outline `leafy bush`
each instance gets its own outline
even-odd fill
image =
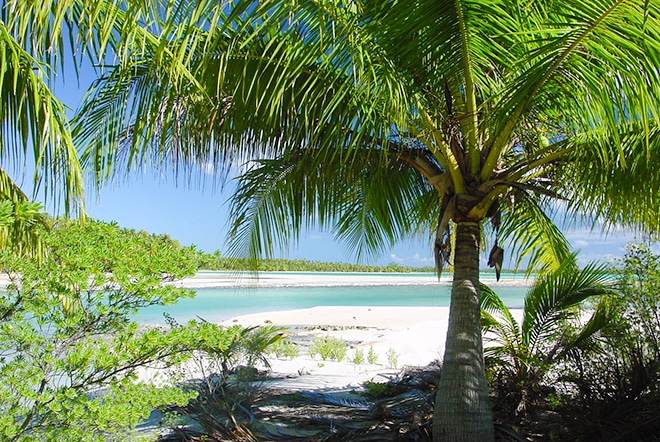
[[[157,304],[173,303],[182,297],[192,296],[193,292],[162,283],[193,274],[195,270],[195,252],[166,237],[121,229],[115,225],[87,220],[85,224],[67,221],[54,222],[51,230],[41,232],[41,239],[48,254],[42,259],[27,259],[7,250],[0,252],[0,267],[10,280],[9,286],[0,295],[0,437],[4,441],[22,440],[124,440],[135,425],[155,408],[175,404],[184,405],[195,394],[173,387],[159,387],[138,381],[139,368],[150,366],[171,366],[185,359],[194,337],[190,330],[141,330],[131,319],[138,309]]]
[[[386,357],[388,362],[388,367],[393,368],[397,368],[398,366],[398,354],[393,348],[389,348],[386,353]]]
[[[273,351],[271,347],[282,342],[282,328],[271,326],[244,328],[240,326],[225,327],[204,321],[190,321],[184,328],[170,319],[173,329],[186,330],[194,337],[190,363],[187,368],[177,367],[178,373],[182,380],[199,379],[195,386],[198,396],[184,406],[171,408],[168,414],[171,425],[177,434],[185,434],[185,428],[194,423],[194,428],[202,428],[206,435],[222,435],[224,439],[232,440],[239,433],[249,434],[248,430],[237,416],[250,418],[249,408],[258,392],[258,385],[253,381],[261,376],[260,368],[270,368],[265,354]],[[186,436],[181,440],[189,440]]]
[[[620,264],[619,283],[620,295],[609,297],[607,307],[612,320],[602,332],[602,338],[599,343],[601,351],[597,353],[575,353],[564,368],[563,380],[572,386],[563,392],[566,405],[562,415],[575,421],[576,434],[586,438],[616,438],[620,440],[655,440],[660,429],[657,413],[660,403],[660,256],[653,254],[647,245],[640,244],[630,244]]]
[[[521,414],[532,401],[545,395],[544,386],[556,383],[560,365],[577,353],[596,351],[599,334],[609,321],[608,309],[602,302],[596,309],[590,301],[615,293],[609,284],[610,275],[607,268],[591,265],[579,270],[573,261],[566,261],[559,269],[538,279],[526,294],[522,323],[518,322],[497,295],[486,287],[482,287],[481,298],[484,339],[484,354],[490,379],[496,392],[496,409],[517,415]]]
[[[361,393],[364,397],[375,400],[396,396],[398,394],[402,392],[402,387],[396,383],[388,382],[379,382],[367,381],[363,383],[365,391]]]

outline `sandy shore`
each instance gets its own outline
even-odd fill
[[[317,307],[308,309],[253,314],[237,317],[223,323],[227,325],[238,324],[249,326],[269,324],[287,327],[288,338],[300,345],[300,355],[292,359],[270,357],[274,377],[281,380],[271,382],[272,386],[289,390],[320,389],[347,389],[358,388],[367,380],[382,381],[397,374],[407,366],[423,366],[442,359],[448,324],[449,307]],[[324,361],[318,356],[312,358],[306,352],[305,346],[312,342],[314,338],[325,336],[344,340],[348,348],[347,359],[341,362]],[[375,364],[364,363],[358,364],[351,362],[357,349],[366,356],[370,349],[379,357]],[[516,311],[517,317],[522,312]]]
[[[450,284],[452,276],[448,273],[444,274],[440,280],[433,274],[427,273],[364,273],[358,274],[354,273],[346,274],[339,272],[263,272],[257,274],[246,272],[199,272],[192,277],[174,283],[181,286],[193,288],[230,287],[285,287],[344,286],[349,285],[356,286],[379,285],[419,285]],[[528,286],[533,282],[522,275],[510,276],[505,276],[497,282],[494,275],[489,274],[481,277],[483,281],[493,288],[511,286]]]
[[[434,274],[424,273],[364,273],[358,274],[354,273],[346,274],[339,272],[263,272],[259,273],[241,272],[223,272],[203,271],[195,274],[194,276],[173,282],[174,285],[195,289],[200,288],[227,287],[299,287],[342,286],[395,285],[418,285],[451,284],[451,274],[445,273],[440,280]],[[533,281],[519,274],[514,277],[503,277],[500,281],[496,281],[494,275],[489,274],[481,277],[483,282],[494,288],[512,286],[529,286]],[[9,284],[9,279],[6,274],[0,274],[0,288],[5,287]]]
[[[377,273],[351,274],[347,276],[341,273],[325,272],[263,272],[259,273],[239,272],[200,272],[192,277],[179,281],[176,285],[193,288],[228,287],[301,287],[357,285],[362,286],[367,285],[438,284],[438,278],[429,274],[417,274],[413,275]],[[444,283],[450,280],[443,277]]]
[[[383,382],[406,366],[426,365],[433,361],[442,359],[448,321],[448,307],[316,307],[307,309],[263,313],[241,316],[225,322],[225,325],[238,324],[249,326],[271,324],[285,327],[289,330],[287,338],[299,345],[300,355],[293,359],[269,357],[274,378],[282,380],[270,382],[270,386],[289,390],[348,389],[360,388],[363,382],[370,380]],[[344,341],[348,348],[346,360],[339,362],[321,359],[318,355],[312,359],[307,353],[307,346],[313,342],[314,338],[326,336]],[[365,357],[371,350],[377,357],[377,362],[371,364],[366,361],[358,365],[352,362],[356,351],[361,351]]]

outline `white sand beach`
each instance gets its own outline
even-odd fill
[[[448,323],[449,307],[317,307],[307,309],[263,313],[241,316],[225,322],[225,325],[239,324],[249,326],[270,324],[286,327],[289,331],[288,336],[295,342],[311,343],[315,336],[326,336],[344,340],[349,348],[347,358],[342,362],[322,361],[319,356],[311,359],[302,348],[299,357],[291,359],[269,358],[274,378],[282,379],[269,383],[274,387],[290,390],[343,389],[357,389],[366,381],[385,381],[407,367],[424,366],[435,361],[442,361]],[[356,350],[361,350],[365,355],[372,349],[378,356],[377,364],[356,364],[351,361]],[[523,315],[522,310],[513,310],[513,315],[519,318]]]
[[[448,273],[443,274],[439,282],[436,275],[429,273],[365,273],[361,274],[351,273],[348,279],[342,272],[262,272],[258,273],[242,272],[209,272],[199,272],[192,277],[178,281],[174,284],[190,288],[231,287],[307,287],[353,285],[365,286],[370,285],[404,285],[408,284],[421,285],[429,285],[441,283],[447,284],[451,283],[452,276]],[[500,281],[496,281],[494,273],[482,276],[483,281],[493,288],[509,286],[528,286],[533,281],[521,275],[512,276],[504,276]]]
[[[223,323],[227,325],[238,324],[249,326],[269,324],[286,327],[288,331],[287,338],[299,344],[301,355],[292,359],[269,357],[274,378],[281,378],[283,381],[271,382],[272,386],[289,390],[310,389],[345,389],[358,388],[366,380],[384,381],[391,376],[395,376],[403,367],[425,365],[442,358],[447,327],[449,309],[445,307],[366,307],[318,307],[306,309],[255,314],[238,317]],[[311,358],[305,348],[317,337],[327,336],[345,341],[348,350],[346,359],[342,362],[324,361],[318,356]],[[359,365],[352,362],[356,349],[366,356],[371,348],[378,358],[377,363],[369,364],[366,360]]]
[[[283,379],[270,384],[279,388],[294,389],[357,388],[366,380],[383,380],[398,373],[406,366],[422,366],[442,359],[448,324],[449,307],[332,307],[322,306],[306,309],[269,312],[239,316],[223,322],[224,325],[256,326],[269,324],[285,327],[289,339],[299,344],[301,355],[292,359],[270,357],[273,377]],[[264,272],[259,274],[235,272],[201,272],[176,284],[191,288],[220,287],[299,287],[357,285],[427,285],[438,284],[438,278],[432,274],[398,274],[380,273],[350,274],[350,278],[340,273]],[[312,358],[307,355],[306,348],[315,338],[326,336],[344,340],[349,348],[346,359],[341,362],[323,360],[318,356]],[[528,286],[532,281],[520,275],[495,281],[494,275],[483,277],[492,288],[511,286]],[[378,358],[377,364],[356,364],[351,362],[356,350],[362,351],[365,357],[371,348]],[[446,284],[451,282],[451,274],[444,274],[440,282]]]

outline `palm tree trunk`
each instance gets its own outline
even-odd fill
[[[485,374],[481,328],[479,296],[479,281],[480,225],[475,222],[459,222],[456,227],[457,231],[454,264],[454,272],[448,330],[442,370],[439,382],[434,413],[433,441],[492,441],[494,437],[492,414]]]

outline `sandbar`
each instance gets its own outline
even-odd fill
[[[333,286],[398,285],[418,285],[451,284],[452,275],[447,272],[439,279],[434,273],[353,273],[331,272],[263,272],[256,273],[244,272],[229,272],[201,271],[190,277],[177,282],[174,284],[190,288],[233,287],[304,287],[322,286],[329,287]],[[521,275],[505,275],[497,282],[494,274],[481,275],[482,281],[492,287],[521,286],[528,286],[533,283],[533,279]]]

